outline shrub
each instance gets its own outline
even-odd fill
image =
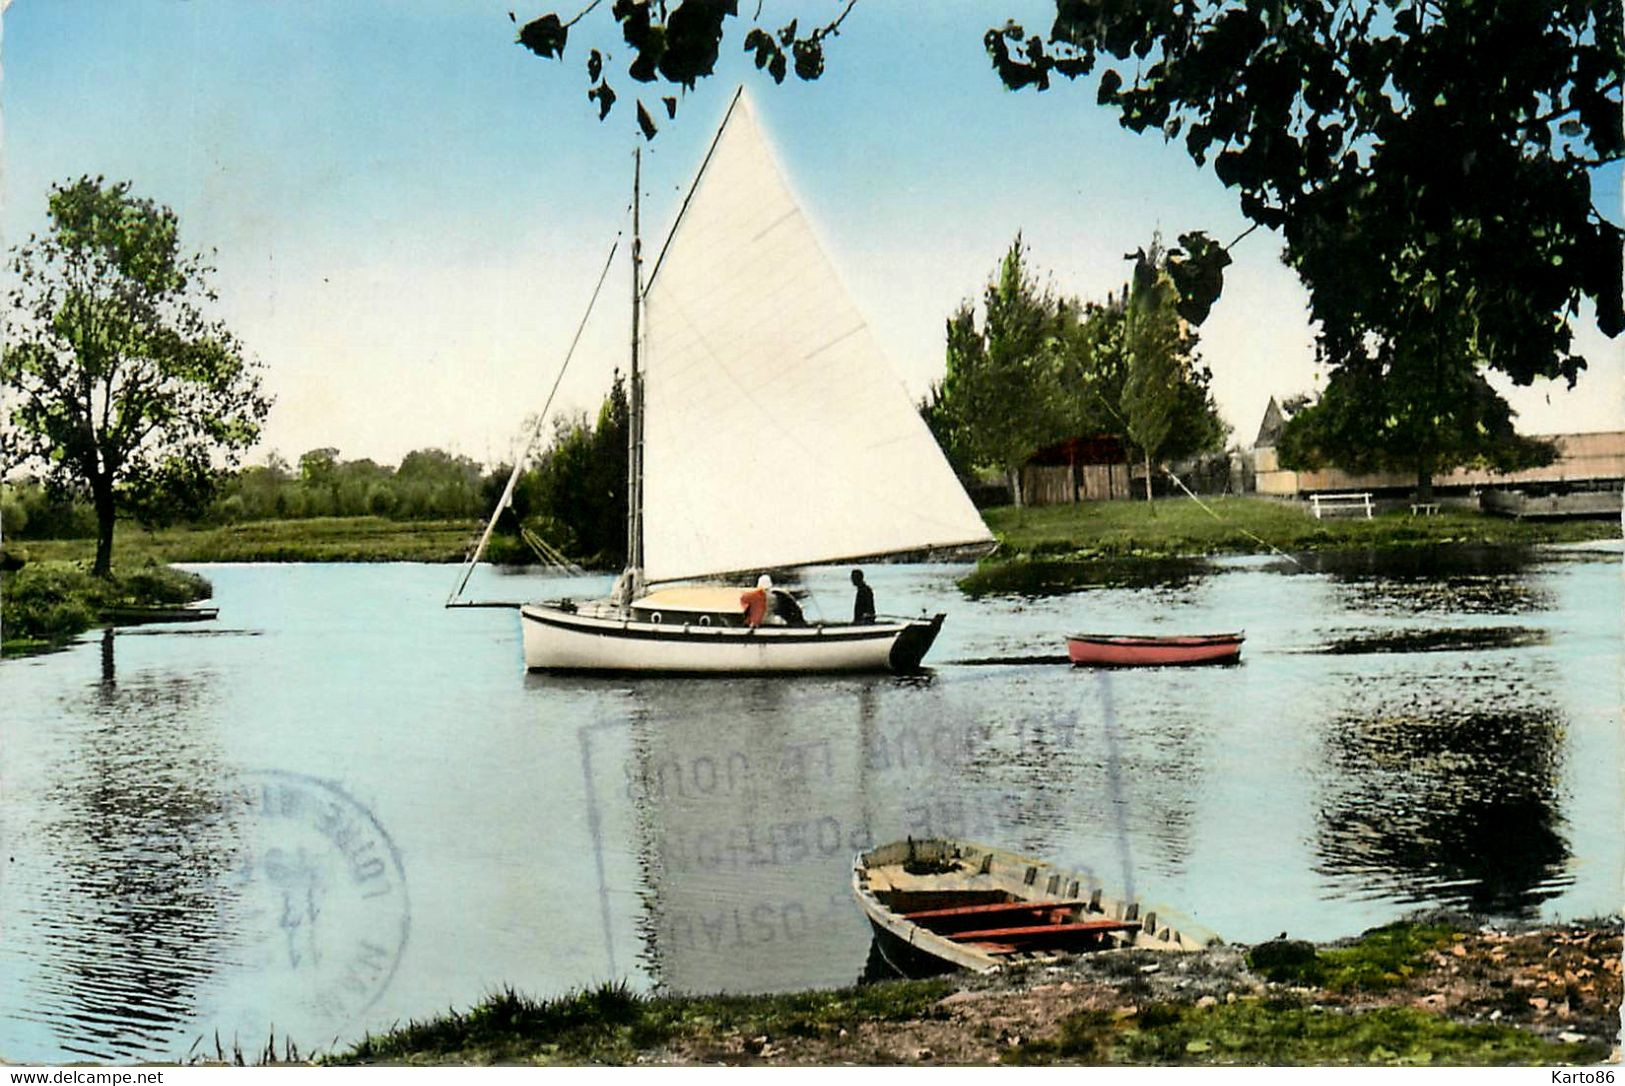
[[[208,580],[196,574],[152,562],[128,571],[115,570],[112,581],[98,580],[77,564],[62,562],[33,562],[0,580],[0,635],[9,640],[60,641],[82,632],[96,623],[104,609],[117,604],[175,606],[206,598],[213,593]]]
[[[131,604],[176,606],[207,598],[212,594],[212,585],[198,574],[150,562],[132,571],[115,571],[111,593]]]
[[[1317,985],[1325,981],[1326,969],[1313,944],[1305,941],[1279,939],[1253,946],[1248,955],[1248,966],[1269,981],[1305,985]]]
[[[21,536],[25,529],[28,521],[27,513],[22,503],[10,495],[0,496],[0,535],[15,537]]]
[[[7,639],[57,641],[84,631],[95,621],[101,586],[82,569],[69,563],[31,563],[0,581],[0,634]]]

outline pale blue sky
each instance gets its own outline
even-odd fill
[[[121,179],[180,213],[186,245],[217,251],[223,315],[264,364],[277,401],[262,444],[291,458],[319,444],[392,463],[412,447],[439,445],[483,459],[506,456],[526,414],[539,408],[627,206],[630,186],[634,83],[617,79],[622,104],[603,125],[586,96],[579,37],[561,66],[516,47],[507,3],[460,0],[14,0],[3,16],[4,228],[8,245],[40,226],[49,182],[91,173]],[[1040,0],[930,4],[862,0],[828,50],[825,78],[775,86],[743,57],[737,28],[724,46],[721,76],[702,82],[645,152],[645,238],[657,246],[735,84],[746,82],[798,193],[901,378],[917,397],[941,371],[943,321],[962,298],[975,296],[1018,229],[1058,289],[1098,299],[1125,279],[1125,254],[1151,238],[1201,228],[1227,242],[1246,229],[1232,194],[1160,138],[1123,132],[1085,84],[1017,94],[1002,89],[982,53],[981,32],[1009,15],[1041,28],[1054,8]],[[1250,440],[1268,396],[1309,390],[1316,379],[1302,291],[1278,261],[1279,241],[1260,231],[1243,242],[1203,339],[1219,402],[1238,439]],[[1525,428],[1539,433],[1620,427],[1622,350],[1587,328],[1583,341],[1593,365],[1574,395],[1545,387],[1513,396]],[[625,354],[627,281],[615,277],[560,395],[566,408],[592,408]],[[838,12],[835,0],[768,4],[767,21]],[[605,12],[596,13],[596,43],[604,44]],[[549,7],[514,8],[522,21]]]

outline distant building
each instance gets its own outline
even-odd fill
[[[1618,512],[1621,486],[1625,484],[1625,431],[1540,435],[1556,445],[1556,457],[1548,466],[1503,474],[1480,468],[1461,468],[1434,476],[1435,493],[1464,500],[1488,493],[1516,491],[1531,497],[1562,497],[1566,495],[1600,495],[1597,499],[1582,497],[1566,498],[1567,511],[1588,514]],[[1334,467],[1311,471],[1293,471],[1280,467],[1276,446],[1286,418],[1273,397],[1267,405],[1252,452],[1256,493],[1268,496],[1297,498],[1320,492],[1365,491],[1397,497],[1411,492],[1416,484],[1415,472],[1379,472],[1353,473]],[[1484,507],[1520,511],[1519,502],[1490,499]],[[1564,503],[1550,503],[1552,516],[1563,510]]]
[[[1112,434],[1074,437],[1037,450],[1022,468],[1021,479],[1023,505],[1040,505],[1129,498],[1131,481],[1127,452],[1120,440]]]
[[[1275,398],[1270,397],[1257,436],[1253,444],[1255,449],[1260,447],[1275,448],[1286,421],[1284,413]]]

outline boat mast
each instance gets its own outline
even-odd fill
[[[632,239],[631,243],[632,287],[630,377],[629,384],[627,522],[627,601],[641,593],[643,558],[643,407],[642,376],[639,363],[640,341],[640,321],[642,306],[640,213],[641,148],[636,148],[634,155],[634,188],[632,208]]]

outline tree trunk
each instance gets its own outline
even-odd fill
[[[1024,503],[1022,491],[1021,469],[1017,468],[1007,471],[1007,479],[1011,488],[1013,504],[1018,508],[1024,507]]]
[[[1145,470],[1145,487],[1146,497],[1148,504],[1153,503],[1151,464],[1149,453],[1146,453],[1144,458]]]
[[[92,493],[98,528],[96,552],[92,574],[105,579],[111,578],[111,557],[113,546],[115,511],[114,495],[111,480],[92,480]]]
[[[1431,458],[1425,457],[1418,461],[1417,476],[1416,497],[1417,503],[1431,503],[1433,499],[1433,475]]]

